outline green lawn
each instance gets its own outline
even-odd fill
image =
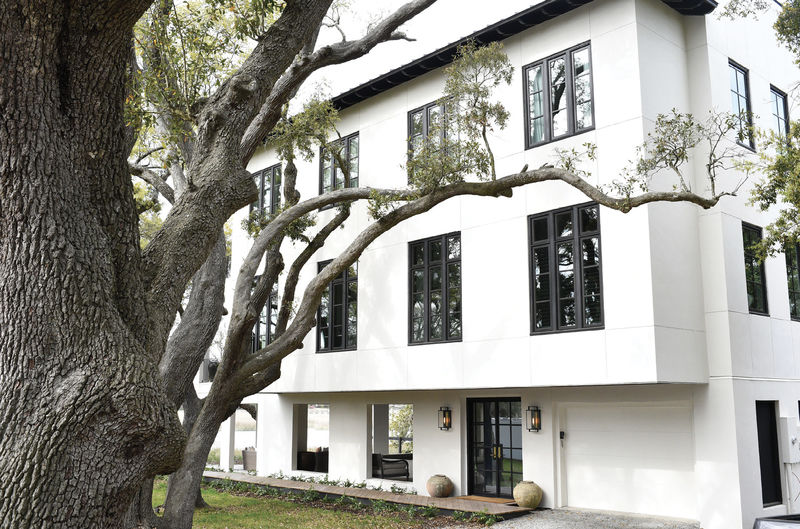
[[[360,513],[356,513],[313,507],[294,502],[273,498],[261,498],[233,495],[204,486],[202,495],[211,508],[200,509],[195,512],[193,529],[273,529],[277,528],[298,529],[386,529],[419,528],[424,527],[424,520],[410,520],[400,514],[392,515],[374,515],[371,510]],[[154,487],[153,502],[154,507],[163,504],[166,492],[166,480],[157,480]]]

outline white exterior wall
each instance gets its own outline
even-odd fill
[[[369,405],[407,402],[414,405],[414,487],[423,494],[425,479],[438,472],[453,478],[457,495],[467,493],[466,398],[493,396],[520,396],[523,410],[532,403],[543,407],[543,431],[523,434],[524,478],[537,481],[545,490],[544,507],[570,506],[570,455],[572,425],[592,406],[616,432],[634,431],[630,460],[613,454],[620,439],[593,434],[593,450],[618,459],[619,482],[602,501],[625,510],[696,518],[707,529],[750,528],[755,517],[798,510],[789,504],[789,484],[784,486],[784,506],[762,508],[754,400],[780,400],[780,415],[797,421],[800,392],[800,324],[790,321],[783,255],[766,260],[769,317],[748,314],[740,221],[766,226],[772,216],[746,205],[747,189],[707,211],[687,204],[654,204],[625,215],[601,208],[605,329],[530,337],[527,216],[588,200],[583,195],[561,183],[542,183],[517,190],[511,199],[457,198],[395,228],[370,245],[359,261],[358,350],[316,355],[316,336],[310,332],[301,348],[283,361],[281,379],[252,400],[259,402],[259,474],[293,469],[293,404],[331,403],[330,474],[335,478],[361,480],[369,476]],[[800,77],[788,54],[774,42],[770,19],[737,21],[682,16],[656,0],[598,0],[504,41],[515,70],[514,82],[498,93],[511,114],[507,128],[491,138],[500,175],[553,161],[552,150],[596,142],[598,158],[592,170],[596,184],[610,181],[618,175],[659,115],[674,109],[699,115],[730,109],[728,58],[749,69],[750,95],[758,126],[769,127],[769,84],[788,91]],[[522,66],[586,41],[591,41],[596,130],[526,151],[523,142]],[[408,242],[453,231],[461,231],[463,279],[463,342],[408,346]],[[408,112],[440,97],[444,76],[437,70],[345,110],[338,128],[342,134],[360,133],[360,183],[366,186],[403,188]],[[335,257],[370,220],[363,204],[357,204],[345,230],[338,230],[301,275],[300,290],[316,271],[317,262]],[[674,416],[670,433],[681,437],[681,454],[665,457],[657,428],[650,432],[626,412],[632,405]],[[298,163],[298,187],[304,198],[318,194],[319,159]],[[649,503],[630,500],[629,488],[652,483],[678,491]],[[234,270],[250,246],[239,227],[244,211],[235,219]],[[453,430],[436,429],[436,410],[445,404],[453,409]],[[687,169],[697,191],[705,191],[701,155]],[[276,164],[275,154],[265,151],[252,158],[251,171]],[[585,467],[584,479],[605,479],[604,466]],[[320,226],[335,213],[326,210],[317,216]],[[725,175],[719,186],[730,186],[737,175]],[[567,429],[564,448],[557,435]]]

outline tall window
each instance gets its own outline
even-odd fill
[[[321,149],[320,194],[339,189],[359,187],[359,134],[356,133],[331,143],[331,147]],[[333,153],[332,148],[337,150],[341,159],[349,169],[349,175],[342,168]]]
[[[791,319],[800,320],[800,245],[793,243],[785,246],[785,253],[788,284],[788,293]]]
[[[764,263],[758,257],[754,248],[762,239],[762,235],[761,228],[743,223],[742,226],[746,283],[749,309],[751,313],[766,314],[768,313],[765,272]]]
[[[357,262],[346,269],[326,287],[321,300],[317,318],[317,329],[318,333],[317,350],[322,351],[351,350],[357,348],[357,313],[358,289]],[[319,272],[332,261],[327,261],[318,264]]]
[[[730,75],[731,111],[737,119],[737,124],[738,142],[743,145],[753,149],[755,148],[752,123],[751,105],[749,91],[748,73],[746,69],[730,60],[729,65]]]
[[[531,216],[529,222],[532,317],[532,332],[547,332],[599,328],[603,326],[602,288],[599,210],[598,204],[583,204]]]
[[[593,90],[591,68],[591,52],[589,43],[585,43],[524,67],[526,122],[526,148],[583,132],[593,127]]]
[[[781,137],[787,137],[789,130],[788,111],[787,98],[786,94],[773,86],[771,86],[771,111],[773,122],[773,130]]]
[[[261,312],[257,321],[253,329],[252,340],[252,349],[254,352],[267,346],[274,338],[276,328],[278,312],[278,295],[277,290],[273,290]]]
[[[781,464],[778,441],[776,408],[778,404],[776,401],[756,401],[757,441],[758,439],[759,460],[762,494],[762,502],[765,507],[775,505],[782,504],[782,483],[780,466]]]
[[[462,340],[461,275],[461,248],[460,233],[452,233],[409,243],[410,320],[409,343],[425,343]]]
[[[274,214],[278,209],[280,205],[281,189],[281,178],[282,172],[280,164],[276,164],[256,174],[255,179],[258,190],[258,199],[250,205],[250,210],[258,209],[262,209],[270,214]]]
[[[444,137],[447,132],[447,128],[440,125],[441,119],[447,115],[447,106],[437,101],[416,109],[409,112],[408,119],[409,141],[409,156],[412,157],[421,149],[424,142],[430,136],[433,131],[438,129],[438,138]],[[437,141],[437,138],[431,137],[431,141]]]

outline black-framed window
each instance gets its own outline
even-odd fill
[[[359,186],[359,166],[360,144],[359,133],[357,132],[330,143],[331,147],[339,150],[341,159],[348,165],[349,172],[342,169],[329,148],[322,148],[320,152],[320,194],[335,190],[346,188],[354,188]]]
[[[413,157],[422,147],[425,140],[429,138],[431,131],[438,127],[438,138],[444,137],[448,132],[449,127],[441,126],[441,119],[446,118],[448,110],[448,105],[440,101],[436,101],[415,109],[408,113],[408,147],[409,157]],[[430,138],[435,141],[437,138]]]
[[[594,127],[593,87],[590,43],[584,43],[523,67],[523,74],[525,93],[525,146],[528,148],[590,130]]]
[[[528,218],[529,226],[531,286],[531,333],[603,328],[602,284],[599,204],[589,203],[533,215]]]
[[[357,313],[358,291],[358,266],[357,262],[346,269],[337,277],[330,282],[323,293],[317,315],[317,351],[322,352],[342,350],[352,350],[357,348]],[[319,272],[332,261],[326,261],[318,264]]]
[[[746,284],[748,299],[748,305],[750,313],[764,314],[768,314],[768,309],[765,270],[764,262],[759,259],[754,246],[758,244],[762,238],[762,231],[760,227],[742,223],[742,227]]]
[[[261,171],[255,174],[255,180],[258,190],[258,199],[250,205],[250,210],[261,209],[270,214],[276,213],[280,206],[281,196],[282,169],[280,164],[276,164]]]
[[[771,99],[772,129],[781,137],[787,137],[789,132],[788,105],[787,94],[773,86],[770,86]]]
[[[785,251],[785,255],[787,274],[787,283],[790,311],[790,315],[793,320],[800,320],[800,246],[796,243],[786,244]]]
[[[252,352],[265,348],[274,338],[276,328],[278,312],[278,294],[277,290],[273,290],[269,297],[258,318],[252,332]]]
[[[760,474],[762,493],[762,502],[764,507],[782,504],[782,485],[777,427],[777,409],[778,403],[774,401],[756,401],[756,419]]]
[[[753,132],[752,113],[749,85],[749,77],[748,70],[733,61],[729,61],[731,105],[731,111],[737,121],[737,126],[738,142],[743,145],[755,150],[755,144]]]
[[[409,340],[411,344],[459,341],[462,337],[462,287],[461,248],[460,233],[455,232],[409,243]]]

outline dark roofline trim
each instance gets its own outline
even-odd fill
[[[339,111],[344,109],[420,76],[430,71],[452,63],[459,46],[472,39],[479,44],[486,44],[502,40],[589,3],[594,0],[546,0],[542,2],[425,55],[411,62],[379,76],[333,98],[332,102]],[[708,14],[718,6],[716,0],[661,0],[667,5],[681,14],[698,16]]]

